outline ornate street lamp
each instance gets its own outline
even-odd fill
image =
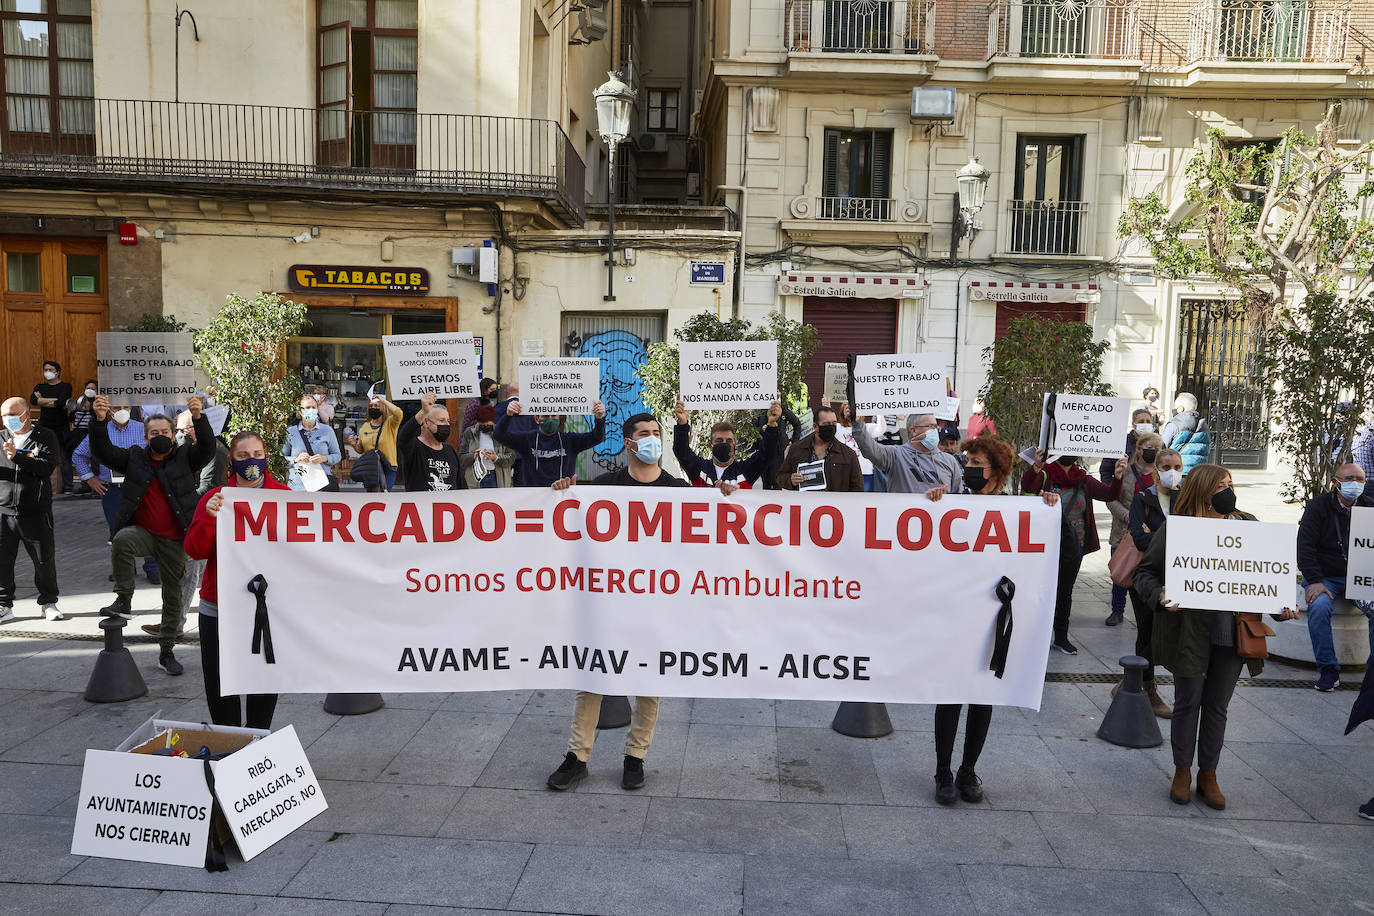
[[[593,94],[596,106],[599,134],[608,147],[608,207],[607,290],[604,301],[615,301],[613,289],[616,182],[615,157],[617,146],[628,138],[632,108],[637,94],[613,72],[608,72],[608,81],[596,89]]]
[[[971,156],[969,162],[956,172],[957,191],[955,197],[954,220],[951,249],[951,258],[957,261],[959,245],[963,238],[972,239],[981,226],[975,219],[984,204],[986,188],[990,175],[989,170],[982,166],[977,156]]]

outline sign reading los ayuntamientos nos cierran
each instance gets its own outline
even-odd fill
[[[288,286],[294,292],[340,292],[372,295],[427,294],[430,288],[428,271],[422,268],[339,265],[293,265],[288,272]]]

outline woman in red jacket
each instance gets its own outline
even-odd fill
[[[217,567],[215,552],[218,514],[223,502],[222,487],[215,487],[202,497],[185,538],[185,549],[189,558],[207,561],[200,590],[199,625],[202,667],[208,706],[213,724],[269,729],[278,698],[275,694],[247,695],[246,700],[246,723],[239,696],[221,696],[218,648]],[[264,440],[257,432],[243,431],[233,437],[229,449],[229,467],[225,487],[264,487],[270,489],[289,490],[287,486],[273,479],[269,473]]]

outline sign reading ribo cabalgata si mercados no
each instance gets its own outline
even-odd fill
[[[429,293],[429,273],[423,268],[404,267],[400,268],[344,265],[293,265],[288,272],[288,283],[291,290],[297,292],[341,292],[375,295]]]

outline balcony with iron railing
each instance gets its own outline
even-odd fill
[[[790,74],[845,75],[863,79],[919,80],[930,77],[936,57],[934,48],[935,0],[785,0],[783,38]]]
[[[1140,0],[992,0],[988,3],[989,79],[1012,78],[1040,81],[1055,80],[1133,81],[1140,70]]]
[[[505,117],[135,100],[64,100],[60,117],[49,117],[46,107],[25,113],[10,109],[0,141],[0,185],[65,189],[214,192],[231,188],[265,197],[321,197],[374,201],[381,199],[453,202],[469,199],[525,198],[543,201],[565,224],[582,224],[584,209],[584,166],[557,121]]]
[[[1257,72],[1273,75],[1276,65],[1283,65],[1284,81],[1308,85],[1336,85],[1343,82],[1352,65],[1346,59],[1350,45],[1352,0],[1200,0],[1190,9],[1188,55],[1189,83],[1226,82],[1229,73],[1234,79],[1253,80]]]
[[[1001,248],[1006,254],[1056,256],[1078,256],[1091,252],[1086,225],[1089,206],[1086,202],[1043,200],[1014,200],[1008,202],[1006,233],[1001,239]]]
[[[894,200],[890,198],[828,197],[817,197],[816,202],[816,220],[838,220],[872,222],[884,222],[893,219]]]

